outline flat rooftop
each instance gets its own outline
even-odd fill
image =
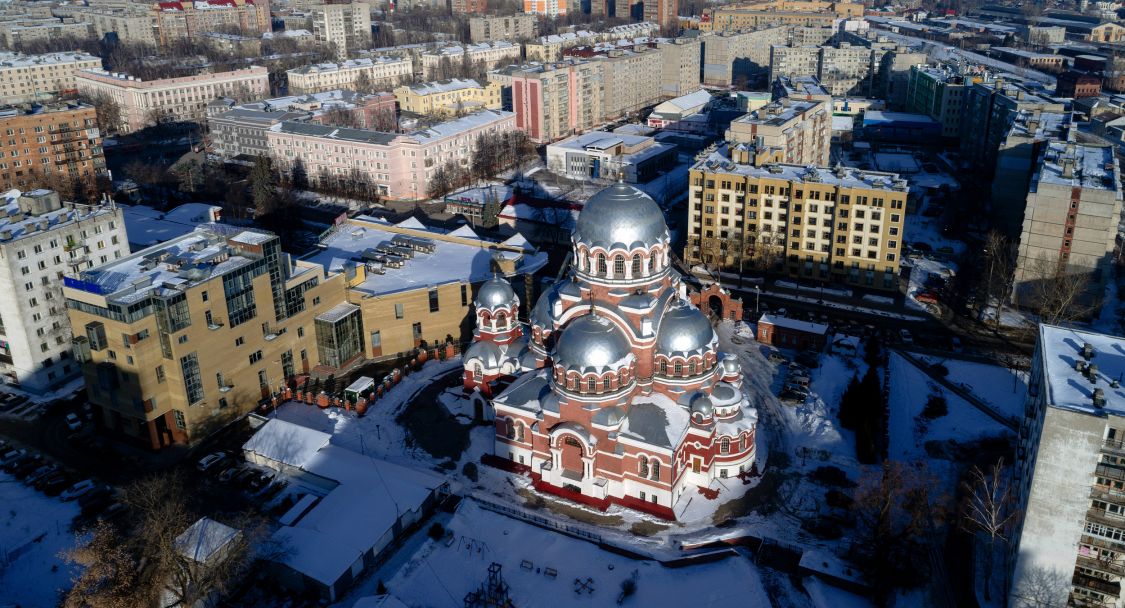
[[[802,113],[812,110],[823,103],[819,101],[804,101],[785,98],[784,99],[772,102],[763,107],[736,118],[732,123],[749,124],[756,124],[774,127],[782,126],[799,117]]]
[[[59,52],[36,55],[28,55],[12,52],[0,52],[0,69],[25,67],[54,64],[71,63],[81,61],[100,61],[100,58],[81,52]]]
[[[1120,183],[1119,166],[1111,146],[1102,146],[1053,141],[1043,151],[1041,164],[1033,182],[1064,186],[1079,187],[1086,189],[1112,191],[1117,192],[1120,198]]]
[[[1039,343],[1049,406],[1097,415],[1106,413],[1125,417],[1125,387],[1112,388],[1111,383],[1125,381],[1125,338],[1116,336],[1048,325],[1039,325]],[[1096,372],[1092,375],[1096,381],[1091,382],[1089,373],[1077,371],[1076,364],[1080,361],[1096,366]],[[1104,407],[1095,406],[1093,399],[1094,389],[1101,389],[1105,400]],[[1095,354],[1087,361],[1083,356],[1083,346],[1088,343]]]
[[[410,59],[403,57],[378,56],[370,58],[350,59],[341,63],[327,62],[308,65],[293,69],[288,71],[288,73],[306,74],[315,73],[321,73],[353,69],[369,68],[377,64],[409,63]]]
[[[482,88],[481,84],[473,79],[450,79],[409,85],[409,89],[414,93],[420,95],[426,95],[451,92],[461,90]]]
[[[818,183],[850,188],[865,188],[904,192],[908,191],[908,183],[896,173],[869,171],[841,166],[835,168],[817,167],[807,167],[803,165],[778,163],[768,164],[760,167],[747,164],[735,163],[725,155],[727,149],[721,148],[695,163],[691,169],[696,170],[792,181],[800,183]]]

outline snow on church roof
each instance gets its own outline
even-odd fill
[[[764,323],[779,327],[821,335],[826,334],[828,327],[827,325],[798,320],[785,317],[766,314],[761,317],[759,321],[759,325]]]

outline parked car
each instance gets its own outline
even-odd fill
[[[103,485],[96,486],[84,495],[78,498],[78,502],[80,506],[84,506],[88,503],[96,501],[103,497],[112,497],[113,493],[113,489],[110,486]]]
[[[93,497],[81,505],[81,515],[87,517],[91,517],[104,511],[109,506],[115,502],[113,496],[109,494],[89,494],[82,498]]]
[[[59,466],[55,464],[48,464],[35,469],[24,481],[25,485],[34,486],[41,480],[51,476],[59,472],[60,470]]]
[[[788,359],[779,353],[775,352],[771,352],[768,357],[768,360],[773,363],[782,364],[787,363]]]
[[[229,483],[245,470],[245,468],[239,465],[234,465],[224,470],[219,476],[219,481],[223,483]]]
[[[914,342],[913,338],[909,330],[905,329],[901,329],[899,333],[900,338],[903,344],[913,344]]]
[[[197,465],[197,469],[202,472],[210,469],[226,458],[226,454],[222,452],[216,452],[206,456],[199,461]]]
[[[77,431],[82,427],[82,422],[76,414],[72,413],[68,413],[65,417],[65,422],[68,428],[72,431]]]
[[[24,479],[39,467],[43,465],[44,461],[42,456],[36,454],[27,457],[20,461],[18,465],[12,468],[11,473],[16,477],[20,479]]]
[[[796,358],[796,362],[811,369],[819,367],[819,357],[815,352],[805,351],[798,354]]]
[[[104,509],[97,515],[96,519],[103,522],[107,521],[111,521],[123,515],[125,511],[125,505],[120,502],[114,502]]]
[[[48,496],[53,497],[58,496],[74,484],[73,480],[69,475],[65,475],[56,476],[49,478],[42,488],[43,493]]]
[[[97,485],[93,480],[84,480],[74,484],[61,493],[60,498],[65,501],[69,501],[77,499],[95,489]]]
[[[0,456],[0,466],[3,466],[9,463],[25,456],[28,452],[24,449],[12,449]]]

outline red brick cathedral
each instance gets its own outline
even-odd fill
[[[491,399],[496,428],[496,455],[531,473],[537,487],[597,505],[618,503],[670,518],[682,513],[691,498],[703,500],[697,488],[721,489],[726,485],[715,480],[747,474],[754,463],[757,414],[742,389],[742,373],[736,356],[717,351],[717,338],[707,317],[690,302],[680,275],[670,265],[669,232],[660,209],[651,198],[629,185],[617,184],[598,193],[584,206],[572,236],[573,260],[571,274],[544,292],[532,310],[528,335],[516,320],[520,300],[506,281],[496,277],[482,286],[475,299],[477,326],[475,341],[465,353],[465,384]],[[515,376],[497,396],[489,388]]]

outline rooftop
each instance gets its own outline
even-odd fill
[[[443,93],[468,89],[483,88],[475,79],[450,79],[409,85],[410,90],[414,93],[420,95],[428,95],[438,93]]]
[[[350,59],[340,63],[330,62],[326,62],[308,65],[290,70],[286,73],[307,74],[331,72],[352,69],[370,68],[377,64],[409,63],[409,59],[404,57],[386,56],[377,56],[368,58]]]
[[[732,123],[749,124],[755,124],[774,127],[782,126],[799,117],[804,113],[813,110],[824,102],[818,101],[805,101],[782,98],[758,109],[754,110],[735,119]]]
[[[1113,148],[1107,145],[1096,145],[1051,141],[1042,153],[1041,162],[1032,184],[1033,192],[1039,184],[1048,184],[1096,190],[1115,191],[1120,199],[1120,175],[1119,166],[1114,154]]]
[[[270,131],[367,144],[386,145],[398,138],[419,143],[428,143],[460,135],[469,130],[512,118],[515,113],[493,110],[482,110],[477,112],[404,134],[377,131],[289,121],[279,123],[270,127]]]
[[[240,532],[236,529],[206,517],[203,517],[196,521],[175,539],[175,546],[183,556],[196,562],[204,563],[238,537]]]
[[[1068,133],[1073,125],[1071,112],[1045,112],[1020,110],[1015,117],[1008,135],[1031,137],[1038,139],[1056,139],[1064,141],[1068,139]]]
[[[96,61],[100,63],[100,58],[81,52],[59,52],[36,55],[26,55],[14,52],[0,52],[0,68],[26,67],[40,65],[67,63],[82,61]]]
[[[823,324],[809,322],[777,315],[764,314],[758,321],[759,324],[769,324],[778,327],[782,327],[793,330],[820,335],[825,335],[828,330],[828,326]]]
[[[908,190],[908,182],[896,173],[860,170],[850,167],[838,166],[834,168],[816,167],[792,164],[772,163],[760,167],[732,162],[725,154],[726,149],[721,149],[708,155],[694,164],[692,170],[724,173],[792,181],[800,183],[819,183],[850,188],[865,188],[904,192]]]
[[[214,221],[221,208],[205,203],[187,203],[178,206],[167,212],[162,212],[144,205],[120,206],[124,220],[127,233],[130,243],[141,248],[158,244],[190,233],[200,226]]]
[[[424,54],[431,55],[440,55],[445,56],[462,55],[466,53],[475,53],[498,49],[504,49],[517,48],[519,46],[505,40],[499,40],[490,42],[483,42],[476,44],[447,46]]]
[[[1040,350],[1049,406],[1097,415],[1106,413],[1125,417],[1125,388],[1112,386],[1113,382],[1125,382],[1125,338],[1116,336],[1048,325],[1040,325],[1038,346]],[[1094,405],[1094,392],[1100,388],[1105,401],[1103,406]],[[1076,369],[1079,362],[1096,367],[1093,373]],[[1092,357],[1088,360],[1083,357],[1083,348],[1087,343],[1091,346]]]
[[[35,207],[28,205],[28,197],[55,197],[55,203],[47,208],[62,205],[51,190],[38,190],[23,192],[14,189],[0,194],[0,243],[10,243],[32,235],[57,229],[112,212],[115,207],[109,206],[93,206],[70,203],[54,208],[44,213],[35,214]]]

